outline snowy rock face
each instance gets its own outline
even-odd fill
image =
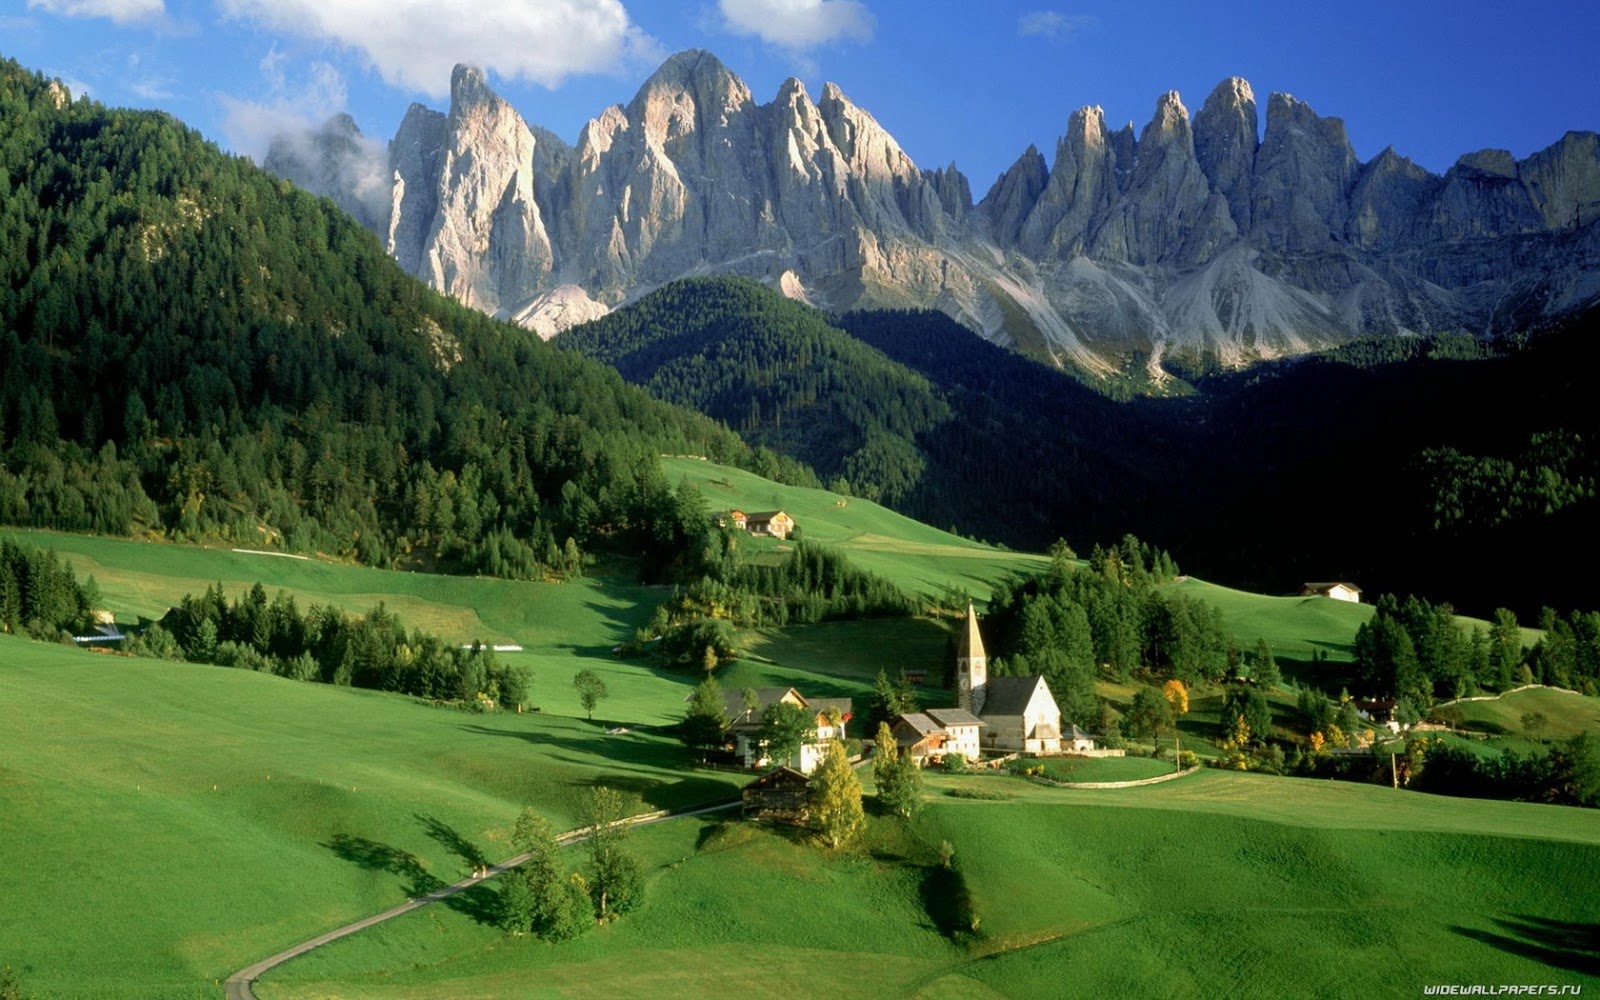
[[[1365,164],[1358,159],[1340,122],[1285,94],[1271,94],[1259,137],[1255,94],[1242,78],[1222,80],[1192,118],[1176,91],[1160,96],[1149,124],[1112,130],[1097,106],[1072,112],[1051,162],[1030,146],[975,205],[968,180],[954,166],[922,170],[873,117],[830,83],[816,100],[793,78],[766,105],[709,52],[689,51],[670,57],[626,106],[613,106],[585,125],[574,147],[522,119],[471,67],[456,68],[448,116],[414,104],[383,157],[344,118],[314,134],[275,143],[266,166],[314,191],[329,195],[382,236],[403,268],[478,309],[518,321],[548,336],[681,275],[721,272],[752,276],[825,308],[926,306],[941,309],[993,339],[1100,372],[1129,351],[1210,350],[1233,363],[1303,351],[1363,335],[1459,331],[1490,335],[1591,304],[1600,296],[1594,260],[1600,214],[1600,136],[1578,131],[1523,161],[1495,149],[1467,155],[1440,178],[1387,149]]]

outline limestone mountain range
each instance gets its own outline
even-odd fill
[[[455,68],[448,114],[414,104],[385,150],[342,115],[310,136],[281,136],[264,160],[267,168],[337,202],[378,233],[405,269],[473,307],[516,320],[548,336],[685,275],[728,272],[757,278],[824,308],[933,306],[996,341],[1093,372],[1109,371],[1141,353],[1155,366],[1165,351],[1212,351],[1229,363],[1296,353],[1363,335],[1459,332],[1493,336],[1547,321],[1600,300],[1600,135],[1575,131],[1520,162],[1501,149],[1470,153],[1439,177],[1388,149],[1365,163],[1356,157],[1342,123],[1283,93],[1269,96],[1261,135],[1252,87],[1241,78],[1223,80],[1192,116],[1176,92],[1161,95],[1147,126],[1111,128],[1098,106],[1074,111],[1050,161],[1030,146],[978,201],[958,168],[922,169],[873,118],[830,82],[816,100],[793,78],[765,105],[711,53],[690,50],[670,57],[627,104],[609,107],[584,127],[574,146],[523,118],[471,66]]]

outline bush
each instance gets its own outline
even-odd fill
[[[968,761],[964,754],[957,752],[950,752],[944,756],[942,764],[944,772],[952,774],[960,774],[968,771]]]

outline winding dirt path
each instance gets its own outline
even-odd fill
[[[229,977],[225,984],[226,1000],[258,1000],[253,991],[253,984],[268,971],[294,958],[339,939],[465,891],[526,862],[531,855],[524,853],[489,867],[486,876],[468,878],[405,902],[390,909],[320,935],[253,964]],[[734,808],[740,804],[738,800],[710,804],[676,812],[660,812],[644,814],[619,821],[630,826],[641,826]],[[556,839],[559,847],[586,841],[593,834],[587,827],[560,835]]]

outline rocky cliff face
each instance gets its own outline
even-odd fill
[[[469,67],[455,70],[449,115],[414,105],[388,148],[382,179],[354,167],[365,141],[346,118],[303,141],[277,143],[266,165],[306,187],[333,196],[384,237],[404,268],[469,304],[551,334],[683,274],[729,272],[756,277],[824,307],[933,306],[999,341],[1093,371],[1109,371],[1134,351],[1207,350],[1234,362],[1297,352],[1360,335],[1461,331],[1490,336],[1596,300],[1600,206],[1600,136],[1574,132],[1523,162],[1495,149],[1467,155],[1441,178],[1388,150],[1362,164],[1340,122],[1285,94],[1271,94],[1259,137],[1255,93],[1242,78],[1222,81],[1192,117],[1176,91],[1161,96],[1146,127],[1112,130],[1096,106],[1072,112],[1051,164],[1030,147],[977,202],[957,167],[922,170],[876,121],[831,83],[815,101],[798,80],[785,81],[772,103],[758,105],[743,82],[708,52],[690,51],[670,57],[627,105],[605,109],[571,146],[524,120]]]

